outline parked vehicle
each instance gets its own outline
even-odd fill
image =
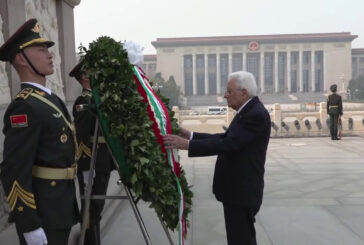
[[[227,108],[226,107],[212,106],[213,107],[208,107],[208,114],[211,115],[215,115],[226,114],[227,110]]]

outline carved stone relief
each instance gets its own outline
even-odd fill
[[[8,77],[5,68],[5,62],[0,62],[0,104],[6,104],[10,103],[10,91]],[[0,14],[0,42],[1,44],[4,43],[4,40],[2,32],[3,21]]]

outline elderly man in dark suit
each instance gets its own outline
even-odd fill
[[[237,111],[237,113],[225,133],[215,134],[211,134],[191,132],[185,129],[181,129],[181,136],[171,135],[164,136],[164,142],[168,148],[187,149],[189,157],[196,157],[217,155],[213,184],[213,191],[217,200],[223,203],[227,238],[229,245],[256,245],[256,237],[254,225],[255,221],[255,216],[259,210],[262,203],[266,153],[269,140],[271,123],[269,114],[256,95],[257,88],[254,76],[250,73],[243,71],[230,73],[225,96],[229,107]]]

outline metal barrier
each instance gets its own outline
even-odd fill
[[[272,120],[271,123],[271,127],[277,132],[279,128]]]
[[[348,120],[348,126],[349,130],[353,130],[354,126],[353,125],[353,120],[354,119],[350,118]]]
[[[288,132],[289,131],[289,127],[283,120],[281,123],[282,128],[283,128]]]
[[[309,120],[306,119],[304,122],[305,125],[308,130],[311,130],[312,127]]]
[[[295,119],[294,124],[297,130],[300,130],[301,128],[300,124],[298,120],[296,120]]]
[[[321,130],[322,129],[322,125],[320,119],[317,118],[315,122],[318,129]]]

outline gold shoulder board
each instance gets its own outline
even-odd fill
[[[16,96],[15,99],[19,99],[20,98],[24,100],[26,100],[34,91],[34,89],[30,88],[25,88],[19,92]]]
[[[45,96],[45,92],[36,90],[34,90],[35,93],[39,95],[44,97]]]

